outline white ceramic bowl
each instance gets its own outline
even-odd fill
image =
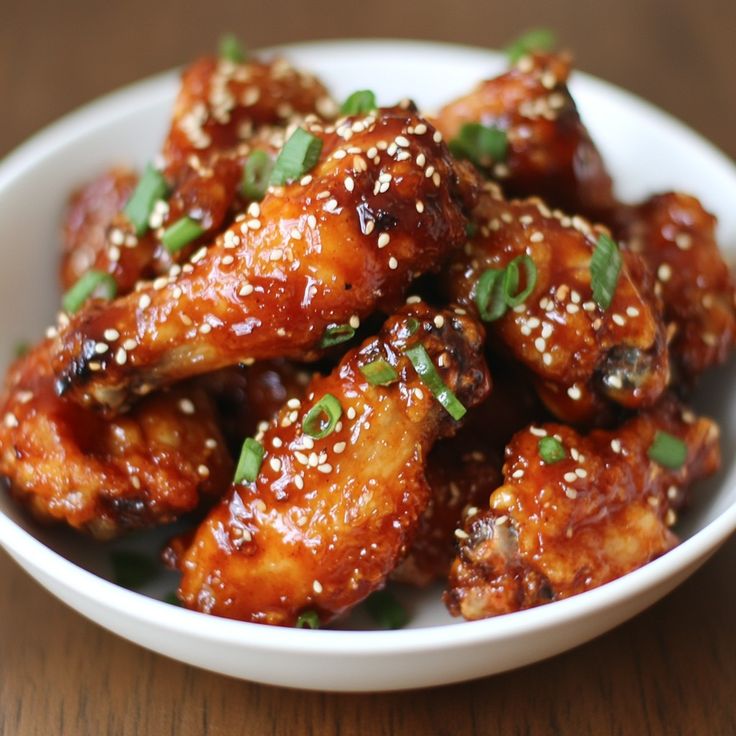
[[[410,628],[390,632],[359,630],[366,622],[354,616],[339,630],[303,630],[275,628],[209,617],[172,606],[155,599],[175,587],[174,577],[162,578],[139,595],[109,582],[108,545],[97,545],[68,531],[40,529],[26,519],[5,494],[0,495],[0,543],[41,584],[77,611],[116,633],[162,654],[228,675],[278,685],[331,690],[384,690],[437,685],[495,673],[548,657],[597,636],[655,602],[699,567],[736,528],[736,467],[734,462],[736,403],[733,364],[713,374],[699,399],[700,407],[719,418],[723,428],[724,468],[717,478],[698,488],[693,507],[679,529],[685,539],[679,547],[647,566],[596,590],[536,609],[473,623],[452,621],[439,600],[439,589],[402,594],[413,615]],[[7,361],[17,340],[38,336],[55,311],[57,303],[56,270],[59,216],[70,189],[110,164],[124,161],[141,166],[159,148],[177,85],[176,74],[168,73],[109,95],[54,124],[14,152],[0,166],[0,359]],[[571,84],[583,116],[604,154],[624,198],[639,199],[654,191],[679,188],[695,193],[720,218],[720,240],[733,256],[736,243],[736,168],[719,151],[679,123],[635,97],[580,73]],[[445,45],[388,41],[308,44],[279,49],[296,63],[320,74],[339,98],[358,88],[372,87],[386,104],[408,95],[429,110],[504,67],[501,56],[482,50]],[[160,533],[123,540],[115,546],[155,551],[164,535]]]

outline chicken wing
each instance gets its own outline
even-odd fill
[[[505,159],[487,162],[486,172],[500,182],[508,195],[518,197],[539,196],[552,206],[585,215],[597,221],[603,220],[616,204],[612,189],[612,183],[601,156],[582,122],[567,86],[571,63],[568,55],[535,53],[521,58],[512,69],[498,77],[483,82],[471,92],[443,107],[434,122],[448,140],[454,139],[465,123],[478,123],[505,131],[507,142]]]
[[[495,185],[488,183],[473,216],[479,228],[463,252],[457,255],[447,270],[447,291],[451,299],[477,314],[477,284],[487,269],[502,269],[520,255],[532,258],[536,275],[529,281],[533,288],[524,301],[489,323],[490,338],[533,372],[540,395],[550,410],[566,421],[590,422],[602,409],[602,396],[629,408],[653,405],[669,382],[669,366],[664,325],[658,307],[648,292],[639,257],[625,252],[610,305],[605,308],[594,300],[590,266],[599,239],[609,231],[577,216],[571,218],[547,208],[540,200],[504,201]]]
[[[439,268],[444,258],[465,241],[464,195],[473,193],[471,170],[454,162],[440,136],[410,109],[395,108],[341,121],[337,128],[310,124],[309,131],[323,142],[321,157],[311,172],[290,186],[271,188],[260,205],[254,204],[210,249],[200,249],[182,268],[113,303],[91,303],[61,329],[56,359],[60,392],[79,401],[116,409],[155,387],[234,363],[280,356],[296,358],[315,357],[328,329],[338,325],[358,326],[360,319],[379,309],[390,309],[398,303],[411,279],[424,272]],[[104,336],[111,328],[118,337],[112,341]]]
[[[477,619],[506,613],[574,595],[613,580],[659,556],[676,544],[677,538],[671,530],[678,509],[684,502],[689,484],[716,471],[720,462],[717,426],[709,419],[697,418],[668,396],[651,411],[641,413],[614,431],[595,430],[585,438],[566,426],[551,424],[530,427],[516,435],[506,450],[505,483],[490,496],[490,508],[470,516],[457,534],[461,550],[452,567],[449,591],[444,598],[452,614]],[[565,454],[560,460],[545,462],[541,442],[554,442]],[[662,442],[670,446],[670,455],[662,454]]]
[[[51,343],[46,340],[14,364],[9,373],[0,403],[0,476],[12,494],[40,520],[62,522],[105,540],[128,530],[167,523],[196,508],[203,497],[217,498],[226,488],[231,478],[233,464],[218,426],[216,413],[212,401],[200,387],[183,385],[147,398],[128,413],[108,422],[93,412],[56,396],[50,358]]]
[[[313,609],[324,623],[355,605],[383,584],[407,549],[431,494],[424,476],[426,455],[437,438],[453,433],[459,424],[429,391],[406,352],[422,345],[446,385],[467,408],[482,400],[490,386],[482,351],[482,327],[469,318],[450,311],[437,312],[420,303],[407,306],[387,322],[378,337],[367,340],[359,349],[350,350],[329,376],[313,379],[304,402],[290,401],[259,438],[265,453],[255,482],[237,483],[201,525],[181,564],[183,575],[179,593],[186,606],[212,614],[267,624],[293,625],[302,611]],[[360,368],[381,359],[397,373],[388,385],[374,385],[367,380]],[[315,423],[326,401],[330,401],[330,422]]]
[[[628,211],[621,229],[622,244],[642,256],[656,275],[657,287],[665,306],[665,319],[675,327],[671,348],[674,361],[687,379],[692,379],[711,366],[724,362],[730,353],[736,339],[736,300],[733,277],[718,248],[715,236],[716,219],[694,197],[679,193],[667,193],[654,196],[641,205]]]

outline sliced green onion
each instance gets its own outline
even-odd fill
[[[512,308],[522,304],[532,292],[536,284],[537,278],[537,270],[533,261],[530,256],[525,254],[515,258],[507,265],[503,285],[504,297],[507,305]],[[519,282],[519,263],[523,266],[525,273],[525,287],[522,291],[515,293],[518,288]]]
[[[604,310],[609,307],[613,299],[622,265],[622,258],[617,244],[606,234],[600,234],[590,262],[590,268],[592,292],[594,301]]]
[[[481,319],[486,322],[495,321],[505,314],[507,306],[504,294],[504,279],[505,269],[488,269],[482,274],[477,283],[475,300]]]
[[[172,254],[177,252],[199,237],[205,232],[205,228],[197,221],[187,216],[185,216],[175,222],[165,230],[162,236],[162,242],[167,251]]]
[[[236,63],[243,63],[247,58],[247,53],[245,47],[237,37],[233,34],[228,34],[220,38],[218,46],[218,53],[221,58]]]
[[[556,35],[550,29],[542,28],[536,28],[527,31],[506,47],[505,51],[511,64],[515,64],[519,59],[528,54],[535,51],[549,51],[553,50],[557,43]]]
[[[253,482],[257,479],[263,461],[264,451],[263,446],[253,438],[246,438],[243,444],[235,474],[234,483]]]
[[[301,177],[313,168],[317,162],[322,149],[323,141],[302,128],[296,128],[290,137],[285,143],[275,162],[270,181],[274,185],[284,185]]]
[[[661,465],[669,469],[676,470],[681,468],[687,460],[687,446],[682,440],[664,431],[658,430],[651,445],[648,450],[648,454],[649,458]]]
[[[367,598],[364,604],[367,611],[371,617],[381,628],[388,629],[399,629],[404,627],[409,621],[409,616],[406,610],[390,592],[385,590],[377,591]]]
[[[252,152],[246,160],[244,167],[243,176],[241,184],[241,191],[244,197],[250,200],[260,201],[264,197],[268,187],[274,164],[267,152],[261,149],[257,149]]]
[[[92,296],[97,296],[109,300],[114,298],[117,292],[117,286],[113,277],[105,272],[93,269],[82,275],[79,279],[62,297],[62,306],[66,312],[71,314],[77,312],[86,301]]]
[[[29,352],[31,346],[29,342],[24,341],[20,341],[15,344],[14,350],[14,354],[16,359],[23,357]]]
[[[463,124],[457,136],[449,142],[450,151],[458,158],[467,159],[479,166],[487,166],[492,163],[505,160],[508,148],[508,141],[506,132],[493,126],[488,126],[475,122]]]
[[[420,324],[418,320],[412,317],[407,319],[406,324],[407,329],[410,336],[415,334],[419,328]]]
[[[137,235],[141,237],[149,228],[149,218],[156,201],[166,197],[168,189],[164,176],[150,164],[148,164],[136,187],[127,202],[123,210],[125,214],[134,226]]]
[[[332,325],[327,328],[321,342],[321,347],[325,348],[340,344],[349,340],[355,335],[355,329],[348,324],[343,324],[341,325]]]
[[[430,390],[438,401],[455,420],[461,419],[467,411],[454,393],[447,387],[423,345],[417,344],[405,351],[422,381]]]
[[[155,578],[159,571],[159,567],[153,559],[145,555],[132,551],[119,550],[111,553],[110,558],[112,566],[114,579],[117,584],[129,589],[135,590],[140,588]]]
[[[309,610],[301,613],[296,620],[295,627],[299,628],[320,629],[320,620],[318,615],[315,611]]]
[[[171,605],[181,607],[182,603],[177,594],[176,591],[171,591],[165,595],[163,601]]]
[[[390,384],[398,379],[398,373],[385,359],[378,359],[360,367],[360,370],[371,385],[379,385],[381,386]]]
[[[350,94],[341,107],[341,115],[355,115],[367,113],[377,108],[376,97],[372,90],[359,90]]]
[[[467,221],[465,228],[466,235],[470,240],[476,235],[478,228],[478,224],[472,221]]]
[[[327,393],[317,403],[316,402],[303,419],[302,426],[305,433],[316,439],[324,438],[333,432],[337,423],[342,415],[342,407],[338,399],[331,394]]]
[[[545,436],[539,440],[538,445],[539,454],[544,463],[549,464],[553,464],[566,458],[567,454],[563,444],[558,440],[551,436]]]

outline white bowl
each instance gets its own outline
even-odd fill
[[[531,610],[473,623],[451,620],[439,600],[439,588],[403,595],[414,616],[409,628],[399,631],[344,630],[366,624],[354,616],[339,631],[282,629],[209,617],[172,606],[155,599],[175,587],[175,577],[162,578],[139,595],[110,583],[109,545],[97,545],[68,531],[41,529],[30,522],[5,494],[0,494],[0,543],[42,585],[85,616],[120,635],[167,656],[228,675],[273,684],[303,688],[354,691],[385,690],[437,685],[491,674],[546,658],[595,637],[652,604],[698,568],[736,528],[736,467],[734,461],[736,406],[733,364],[712,374],[699,399],[699,406],[718,418],[723,427],[724,467],[718,477],[698,488],[694,504],[681,526],[682,544],[661,558],[619,580],[576,597]],[[114,162],[144,164],[162,143],[178,77],[168,73],[114,93],[57,122],[22,146],[0,165],[0,330],[0,360],[7,361],[17,340],[37,337],[54,314],[57,303],[56,270],[59,217],[70,189]],[[736,169],[725,156],[680,123],[642,101],[603,82],[578,73],[571,84],[583,116],[598,143],[625,198],[638,199],[658,190],[681,189],[695,193],[720,219],[720,240],[732,256],[736,247]],[[408,95],[429,110],[503,68],[502,56],[483,50],[425,43],[356,41],[300,45],[279,49],[297,64],[317,72],[340,98],[357,88],[371,87],[386,104]],[[164,532],[118,541],[116,547],[156,550]]]

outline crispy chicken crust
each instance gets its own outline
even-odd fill
[[[404,351],[421,342],[447,385],[467,408],[482,400],[489,388],[489,378],[481,352],[482,328],[471,319],[449,311],[437,312],[422,304],[412,304],[387,321],[379,336],[368,340],[358,349],[350,350],[329,376],[313,379],[304,402],[293,401],[286,405],[261,437],[265,453],[256,483],[237,483],[200,526],[181,564],[183,575],[179,593],[186,606],[225,617],[279,625],[293,625],[302,611],[315,609],[324,623],[350,608],[381,586],[406,551],[429,500],[430,489],[424,476],[427,455],[435,439],[452,433],[458,426],[419,377]],[[332,433],[321,439],[313,438],[302,429],[305,416],[327,393],[340,402],[342,414]],[[359,368],[381,357],[395,367],[399,380],[386,386],[371,386]]]
[[[490,508],[469,517],[458,534],[460,550],[453,564],[445,600],[451,614],[478,619],[527,608],[580,593],[617,578],[663,554],[678,542],[670,528],[676,520],[676,510],[684,504],[688,485],[717,471],[720,461],[718,426],[706,418],[697,418],[669,396],[651,410],[639,414],[614,431],[597,430],[584,437],[565,425],[551,424],[530,427],[516,435],[506,450],[505,483],[490,496]],[[680,469],[669,469],[649,458],[648,452],[658,431],[664,431],[680,439],[687,448],[687,458]],[[567,458],[549,465],[542,461],[538,442],[547,436],[556,437],[565,447]]]

